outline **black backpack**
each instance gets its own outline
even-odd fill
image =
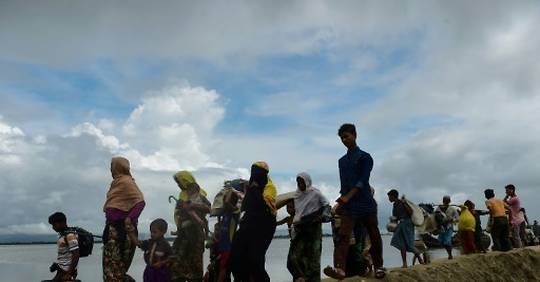
[[[93,234],[86,230],[82,228],[78,227],[69,227],[61,234],[64,236],[71,233],[77,234],[78,238],[79,256],[82,257],[86,257],[92,254],[93,247],[94,243],[94,238]],[[63,237],[66,241],[67,244],[67,237]]]

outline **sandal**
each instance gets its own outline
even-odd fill
[[[377,268],[375,272],[375,278],[380,279],[384,278],[386,274],[386,269],[383,267],[379,267],[381,268]]]

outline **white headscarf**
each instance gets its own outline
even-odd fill
[[[323,207],[329,205],[329,201],[324,197],[320,191],[312,186],[312,181],[310,175],[304,172],[297,174],[299,178],[303,179],[306,186],[306,190],[304,191],[297,190],[295,196],[294,200],[295,208],[295,215],[292,223],[300,222],[303,217],[311,214],[318,211]]]

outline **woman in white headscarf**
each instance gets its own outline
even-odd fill
[[[297,190],[294,198],[295,214],[293,221],[293,229],[290,248],[288,256],[287,267],[293,277],[293,281],[300,282],[305,281],[312,282],[321,280],[320,273],[320,262],[322,239],[322,222],[328,222],[330,219],[330,207],[329,202],[319,190],[313,187],[311,177],[306,173],[300,173],[297,177]]]

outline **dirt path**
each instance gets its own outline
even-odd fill
[[[459,256],[452,260],[441,259],[433,261],[430,265],[418,265],[405,269],[397,268],[389,269],[385,279],[379,280],[372,278],[357,277],[348,279],[343,281],[362,281],[366,282],[381,281],[409,281],[428,282],[437,281],[468,282],[473,281],[477,282],[484,281],[540,281],[540,246],[536,246],[511,251],[506,253],[496,252],[492,252],[485,254],[477,254],[465,256]],[[336,281],[336,280],[328,278],[322,281]]]

